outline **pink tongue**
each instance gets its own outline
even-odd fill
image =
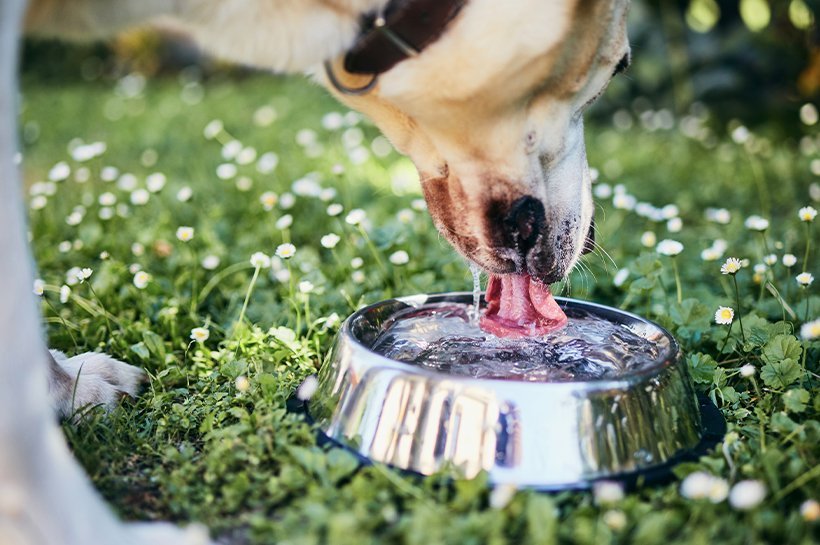
[[[488,306],[480,321],[481,329],[500,337],[521,337],[542,335],[564,326],[568,319],[553,297],[547,285],[532,279],[528,274],[497,276],[491,274],[485,297]]]

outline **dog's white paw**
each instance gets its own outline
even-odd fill
[[[61,416],[69,416],[81,409],[96,406],[102,406],[107,410],[113,409],[124,395],[135,396],[145,378],[145,373],[142,369],[122,362],[102,353],[85,353],[69,358],[57,351],[50,351],[62,373],[62,380],[52,381],[51,389],[56,407]]]

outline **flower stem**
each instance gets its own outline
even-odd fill
[[[739,295],[739,290],[736,278],[736,275],[732,275],[733,280],[735,289],[736,300],[738,320],[739,322],[742,339],[744,343],[746,342],[744,330],[742,322],[742,312],[740,300]]]
[[[675,278],[677,294],[677,301],[679,305],[682,301],[682,288],[676,258],[672,258],[673,267]]]
[[[804,255],[803,270],[809,270],[809,265],[810,243],[811,239],[810,232],[810,223],[806,221],[806,247]]]
[[[261,267],[257,266],[254,271],[252,278],[248,287],[240,314],[236,324],[234,327],[234,333],[239,325],[243,322],[246,310],[248,306],[250,297],[253,290],[255,284],[258,278]]]
[[[733,322],[730,322],[726,337],[725,338],[718,352],[718,355],[722,353],[726,346],[731,335],[732,328],[733,326]]]

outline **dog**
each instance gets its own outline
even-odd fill
[[[583,137],[583,111],[603,92],[611,78],[629,64],[630,54],[626,31],[627,0],[517,0],[506,2],[487,0],[34,0],[26,11],[25,0],[3,0],[0,7],[0,166],[4,174],[0,186],[0,401],[0,540],[4,543],[206,543],[208,534],[198,527],[184,531],[163,523],[122,525],[112,516],[71,457],[54,421],[52,406],[67,416],[83,405],[113,406],[121,394],[135,395],[143,372],[99,353],[68,357],[46,351],[31,290],[33,271],[27,241],[15,152],[16,57],[21,33],[85,40],[103,38],[136,25],[158,23],[184,31],[215,56],[268,70],[290,72],[307,71],[344,104],[367,115],[403,154],[415,162],[434,225],[461,255],[491,274],[485,327],[498,334],[517,335],[529,324],[532,332],[561,322],[547,285],[566,276],[592,242],[592,195]]]

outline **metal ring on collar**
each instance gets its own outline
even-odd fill
[[[373,73],[371,81],[360,87],[349,87],[340,82],[333,71],[330,61],[324,61],[324,68],[329,81],[334,88],[341,93],[346,95],[359,96],[366,94],[374,88],[378,80],[378,75]]]

